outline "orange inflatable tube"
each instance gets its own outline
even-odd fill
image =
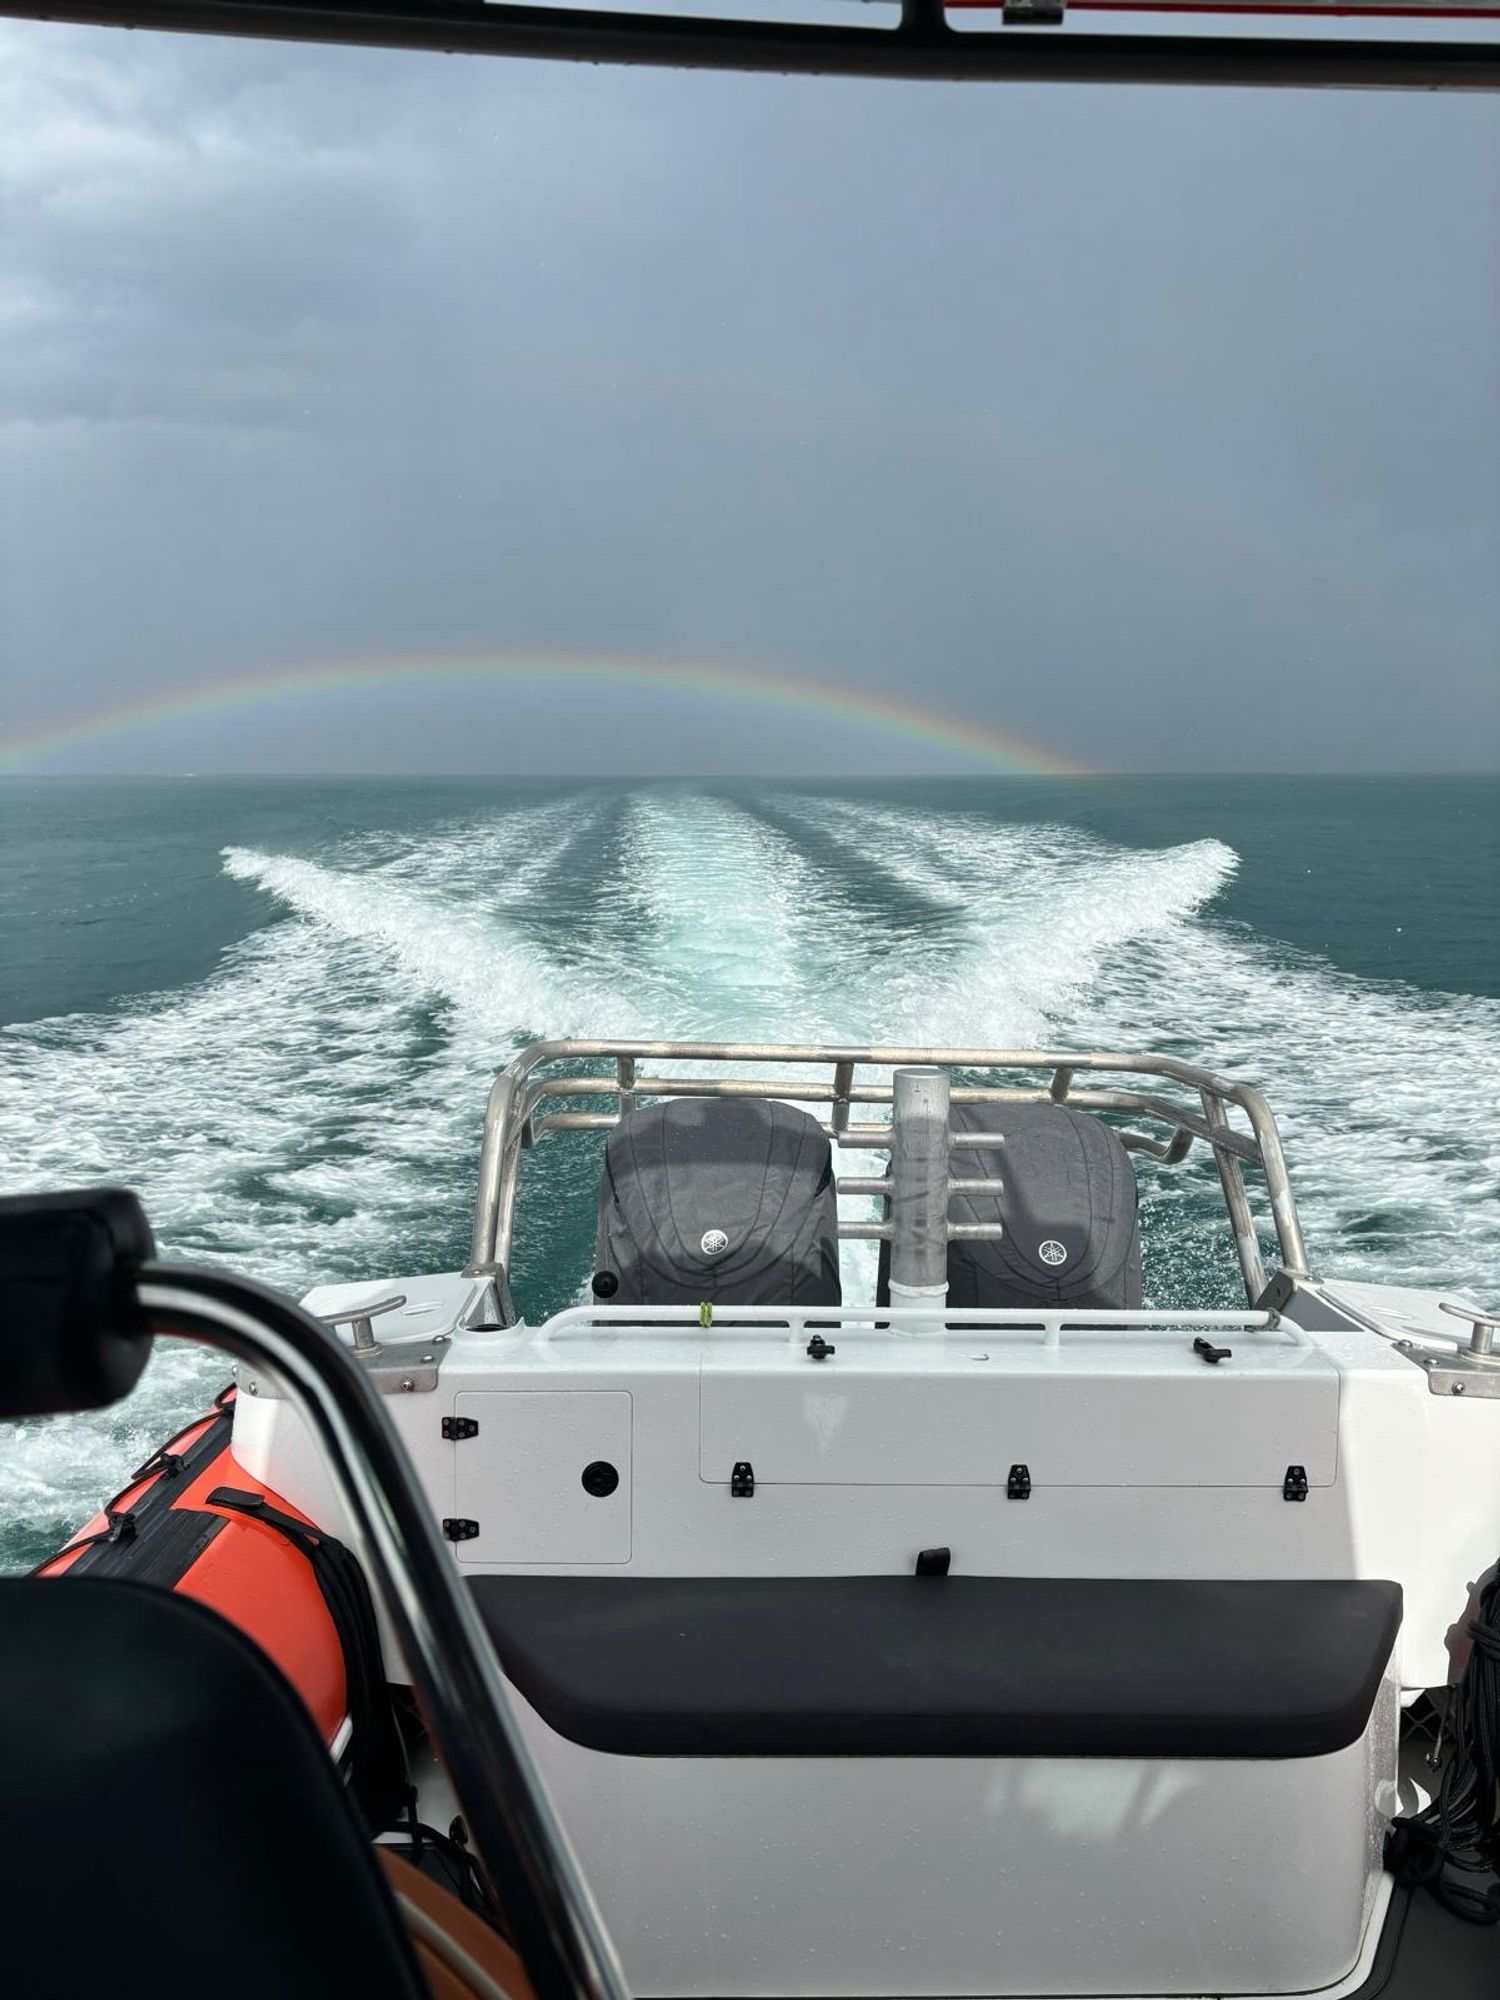
[[[314,1527],[299,1512],[244,1471],[230,1450],[234,1392],[231,1388],[208,1411],[167,1442],[101,1513],[34,1573],[40,1576],[109,1576],[177,1590],[207,1606],[241,1629],[273,1660],[304,1701],[326,1743],[336,1744],[350,1707],[342,1642],[308,1558],[283,1532],[236,1506],[209,1498],[227,1488],[244,1500],[257,1498],[293,1523]]]

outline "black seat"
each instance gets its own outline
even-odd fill
[[[1390,1582],[1041,1579],[952,1576],[774,1578],[476,1577],[470,1583],[507,1675],[555,1731],[596,1750],[659,1756],[978,1756],[1290,1758],[1332,1753],[1364,1733],[1401,1620],[1402,1590]]]
[[[12,1991],[100,2000],[158,2000],[172,1989],[204,1986],[222,2000],[323,2000],[345,1992],[366,2000],[429,2000],[387,1887],[332,1762],[299,1700],[259,1650],[220,1617],[183,1597],[121,1581],[0,1581],[0,1762],[6,1797],[0,1819],[0,1888],[6,1968]]]

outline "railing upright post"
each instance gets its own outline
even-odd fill
[[[832,1133],[836,1139],[847,1132],[850,1118],[850,1093],[853,1081],[854,1064],[848,1060],[835,1063],[833,1082],[834,1097],[831,1118]]]
[[[891,1225],[890,1291],[892,1303],[938,1306],[946,1300],[950,1140],[949,1117],[950,1083],[946,1069],[922,1066],[896,1069],[893,1074],[890,1219]]]
[[[1309,1276],[1306,1250],[1278,1129],[1262,1094],[1251,1087],[1240,1086],[1240,1097],[1255,1134],[1275,1223],[1283,1270],[1291,1277]]]
[[[509,1133],[510,1115],[517,1082],[509,1068],[494,1077],[487,1100],[470,1259],[466,1275],[486,1275],[494,1263],[502,1193],[504,1153]]]
[[[1249,1303],[1255,1306],[1264,1294],[1268,1283],[1256,1233],[1253,1214],[1237,1158],[1224,1146],[1214,1145],[1213,1150],[1234,1235],[1236,1250]],[[1207,1123],[1215,1135],[1230,1132],[1224,1101],[1206,1088],[1200,1094]]]

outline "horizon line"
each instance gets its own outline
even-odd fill
[[[1331,771],[1313,766],[1263,766],[1041,771],[1023,770],[954,773],[937,771],[803,772],[752,770],[740,772],[601,772],[449,769],[405,770],[376,767],[359,771],[194,770],[21,770],[0,768],[0,782],[38,782],[78,780],[310,782],[395,780],[514,781],[553,784],[739,783],[746,782],[842,784],[922,782],[967,785],[1019,783],[1105,783],[1136,780],[1194,778],[1310,777],[1325,780],[1352,778],[1500,778],[1500,767],[1373,767]]]

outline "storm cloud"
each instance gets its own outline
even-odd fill
[[[941,707],[1106,769],[1492,769],[1500,747],[1500,108],[1486,99],[964,87],[676,74],[205,42],[11,24],[0,28],[0,741],[177,685],[337,660],[522,652],[733,663]],[[962,757],[843,721],[648,690],[583,702],[576,687],[433,687],[320,697],[123,732],[49,753],[42,768],[688,771],[962,769]]]

